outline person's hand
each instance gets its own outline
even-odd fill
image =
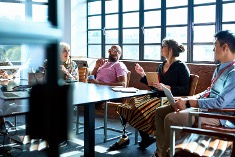
[[[3,78],[8,79],[8,73],[4,70],[0,70],[0,77]]]
[[[67,75],[68,71],[64,66],[65,65],[60,65],[61,69],[61,70],[65,75],[66,73]]]
[[[139,75],[140,73],[141,77],[144,77],[145,75],[144,69],[137,63],[135,65],[135,70]]]
[[[159,91],[163,91],[161,83],[157,82],[153,82],[153,87],[159,90]]]
[[[172,105],[175,111],[178,112],[182,110],[186,109],[186,105],[184,104],[186,104],[186,100],[188,99],[185,98],[178,98],[174,99],[176,100],[174,104]]]
[[[99,84],[99,81],[95,79],[88,79],[87,81],[90,83]]]
[[[96,63],[95,68],[98,68],[102,66],[106,61],[104,58],[101,58],[97,60]]]

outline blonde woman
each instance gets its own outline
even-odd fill
[[[71,60],[70,51],[70,45],[64,42],[60,42],[59,47],[60,45],[60,67],[63,74],[64,74],[63,78],[68,82],[72,81],[76,81],[79,80],[78,70],[78,66],[77,66],[76,62],[75,62]],[[39,71],[42,72],[46,73],[47,65],[47,60],[45,60],[44,65],[44,69],[41,67],[39,67]]]

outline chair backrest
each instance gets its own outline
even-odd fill
[[[171,126],[171,144],[170,149],[167,150],[167,156],[171,156],[175,157],[186,156],[194,157],[205,156],[221,156],[234,157],[235,155],[235,135],[233,134],[229,134],[216,131],[214,131],[203,129],[185,127]],[[180,131],[184,136],[183,138],[179,139],[175,139],[175,134],[176,130],[178,132]]]
[[[129,87],[129,84],[131,75],[131,71],[130,70],[127,74],[127,80],[126,87]]]
[[[194,74],[190,74],[190,87],[189,96],[193,96],[195,93],[198,81],[199,77],[199,76]]]
[[[79,78],[79,82],[87,82],[87,79],[89,71],[87,67],[80,67],[78,68]]]

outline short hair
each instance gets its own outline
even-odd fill
[[[68,51],[70,51],[70,45],[69,44],[64,42],[60,42],[59,46],[60,44],[60,52],[61,52],[65,49]]]
[[[232,53],[235,53],[235,34],[229,30],[222,30],[220,31],[216,33],[215,33],[214,37],[217,38],[218,42],[219,40],[220,46],[221,46],[225,44],[227,44]]]
[[[180,55],[178,54],[185,51],[184,45],[180,43],[179,43],[175,40],[174,39],[170,39],[164,38],[162,41],[162,45],[166,45],[165,44],[169,47],[167,48],[171,48],[173,53],[174,58],[175,57],[177,57]]]

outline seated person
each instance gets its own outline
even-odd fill
[[[115,86],[122,86],[126,87],[127,79],[127,73],[129,72],[125,64],[124,63],[119,61],[120,57],[121,57],[122,53],[121,47],[117,45],[113,45],[109,50],[109,56],[108,61],[102,58],[97,60],[94,68],[91,74],[95,76],[95,79],[88,79],[88,82],[97,84]]]
[[[88,82],[96,84],[114,86],[121,86],[126,87],[127,83],[127,74],[129,71],[124,63],[119,61],[120,58],[122,54],[122,50],[120,46],[118,45],[113,45],[109,50],[109,57],[107,62],[104,58],[101,58],[97,60],[94,68],[91,74],[95,76],[95,79],[89,79],[88,77]],[[97,103],[95,107],[99,110],[102,110],[103,108],[104,103]],[[114,100],[117,101],[122,101],[120,100]]]
[[[61,71],[64,75],[63,77],[67,82],[79,80],[78,69],[77,63],[72,60],[71,61],[70,50],[70,45],[64,42],[60,42],[59,47],[60,45],[60,59],[61,65],[60,63]],[[37,71],[40,72],[44,72],[46,76],[47,63],[47,59],[46,61],[45,59],[43,67],[39,67]]]
[[[142,139],[139,145],[141,149],[144,149],[156,141],[155,138],[148,136],[151,135],[155,135],[156,133],[155,120],[154,122],[155,113],[155,109],[160,106],[161,102],[159,97],[165,96],[164,92],[162,88],[161,84],[163,84],[169,89],[170,89],[173,95],[176,96],[188,95],[189,91],[190,79],[190,72],[188,68],[185,63],[177,59],[177,58],[181,52],[184,52],[184,46],[173,39],[163,39],[162,44],[161,55],[166,59],[163,63],[159,65],[158,70],[157,68],[159,82],[153,82],[153,86],[151,87],[155,93],[151,97],[147,96],[138,98],[133,98],[134,100],[129,103],[124,104],[117,107],[117,111],[120,116],[121,122],[123,126],[123,132],[122,136],[119,141],[110,146],[109,150],[114,150],[119,149],[129,144],[129,139],[125,132],[125,128],[127,121],[133,127],[138,129]],[[135,69],[137,73],[141,76],[140,82],[148,85],[145,72],[143,68],[138,64],[136,64]]]
[[[153,156],[164,157],[166,156],[166,152],[170,145],[170,126],[188,126],[189,111],[184,109],[191,107],[206,109],[214,109],[231,108],[235,108],[235,95],[234,97],[235,89],[235,52],[235,34],[231,33],[231,32],[227,30],[225,31],[219,31],[214,35],[215,39],[214,48],[215,59],[221,62],[220,63],[215,70],[212,78],[210,87],[203,92],[196,95],[192,97],[186,98],[178,98],[174,104],[160,108],[156,109],[156,127],[158,128],[156,132],[156,142],[157,150]],[[234,126],[233,122],[223,120],[201,117],[201,124],[207,124],[217,126],[223,125],[224,126]],[[180,138],[180,134],[176,133],[176,140]],[[192,121],[195,125],[197,123],[194,117]],[[233,115],[233,113],[225,113],[221,112],[221,114],[228,114]]]
[[[0,78],[7,79],[12,79],[18,77],[19,77],[19,70],[15,69],[5,69],[7,70],[0,69]],[[13,66],[13,65],[9,59],[8,60],[7,55],[5,49],[1,48],[0,49],[0,64],[1,68],[3,66]],[[4,124],[4,118],[0,118],[0,130],[4,129],[5,125]],[[8,81],[0,81],[0,85],[1,84],[5,85],[8,84]],[[9,126],[12,127],[12,126],[13,125]]]
[[[7,70],[0,69],[0,78],[7,79],[12,79],[18,77],[19,77],[19,70],[15,69],[5,69]],[[13,65],[9,59],[8,60],[7,55],[5,49],[1,48],[0,49],[0,64],[1,68],[3,66],[13,66]]]

